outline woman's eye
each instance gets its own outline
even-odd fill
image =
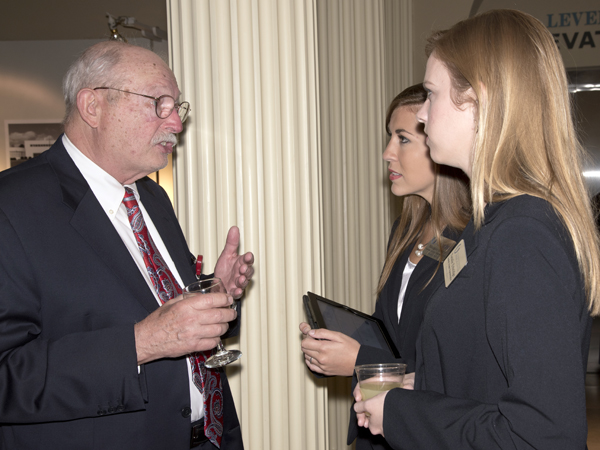
[[[400,142],[401,144],[405,144],[410,142],[407,138],[401,135],[398,137],[400,138]]]

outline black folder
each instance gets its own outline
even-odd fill
[[[381,321],[368,315],[347,306],[325,298],[311,292],[307,292],[303,297],[303,301],[309,324],[313,329],[322,328],[343,333],[357,340],[359,344],[386,350],[392,353],[398,359],[400,356],[389,334]]]

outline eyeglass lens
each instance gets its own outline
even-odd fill
[[[161,96],[157,102],[156,107],[156,112],[159,118],[165,119],[171,114],[174,108],[176,108],[181,121],[183,122],[186,120],[189,110],[189,102],[183,102],[175,107],[175,101],[172,97],[168,96]]]

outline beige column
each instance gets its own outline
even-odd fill
[[[316,385],[303,366],[299,344],[298,324],[303,320],[302,295],[307,290],[322,291],[320,159],[314,5],[312,1],[253,0],[170,0],[168,4],[170,28],[171,62],[185,99],[191,101],[192,111],[175,158],[175,183],[177,211],[191,248],[204,254],[207,268],[215,263],[229,227],[237,223],[242,233],[241,251],[254,251],[257,270],[252,285],[243,299],[242,331],[239,339],[225,344],[240,348],[244,355],[240,362],[228,368],[246,449],[326,449],[326,390]]]
[[[320,88],[323,179],[323,246],[325,269],[325,296],[371,314],[375,307],[375,291],[384,259],[389,230],[397,209],[391,208],[387,166],[382,159],[382,153],[387,143],[385,128],[385,112],[390,101],[404,88],[410,85],[411,64],[410,39],[410,0],[328,0],[317,2],[318,16],[319,84]],[[328,405],[331,448],[345,448],[351,403],[350,380],[338,377],[327,379],[329,399]]]
[[[224,243],[227,230],[234,223],[241,228],[241,251],[254,251],[257,270],[251,287],[244,296],[241,337],[225,344],[243,350],[242,361],[227,368],[247,450],[344,449],[351,398],[347,381],[315,380],[303,364],[298,325],[304,319],[301,298],[308,289],[371,313],[374,307],[373,293],[383,261],[390,223],[389,188],[381,156],[386,140],[383,121],[386,104],[408,81],[403,69],[397,75],[388,63],[389,56],[402,58],[398,32],[390,29],[389,12],[411,0],[168,0],[170,57],[184,97],[193,107],[174,160],[175,206],[192,252],[203,253],[207,269],[213,266]],[[410,17],[398,18],[393,29],[410,22]]]

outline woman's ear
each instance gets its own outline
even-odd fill
[[[101,108],[96,91],[86,88],[79,91],[77,95],[77,108],[82,120],[92,128],[97,128],[99,123]]]

